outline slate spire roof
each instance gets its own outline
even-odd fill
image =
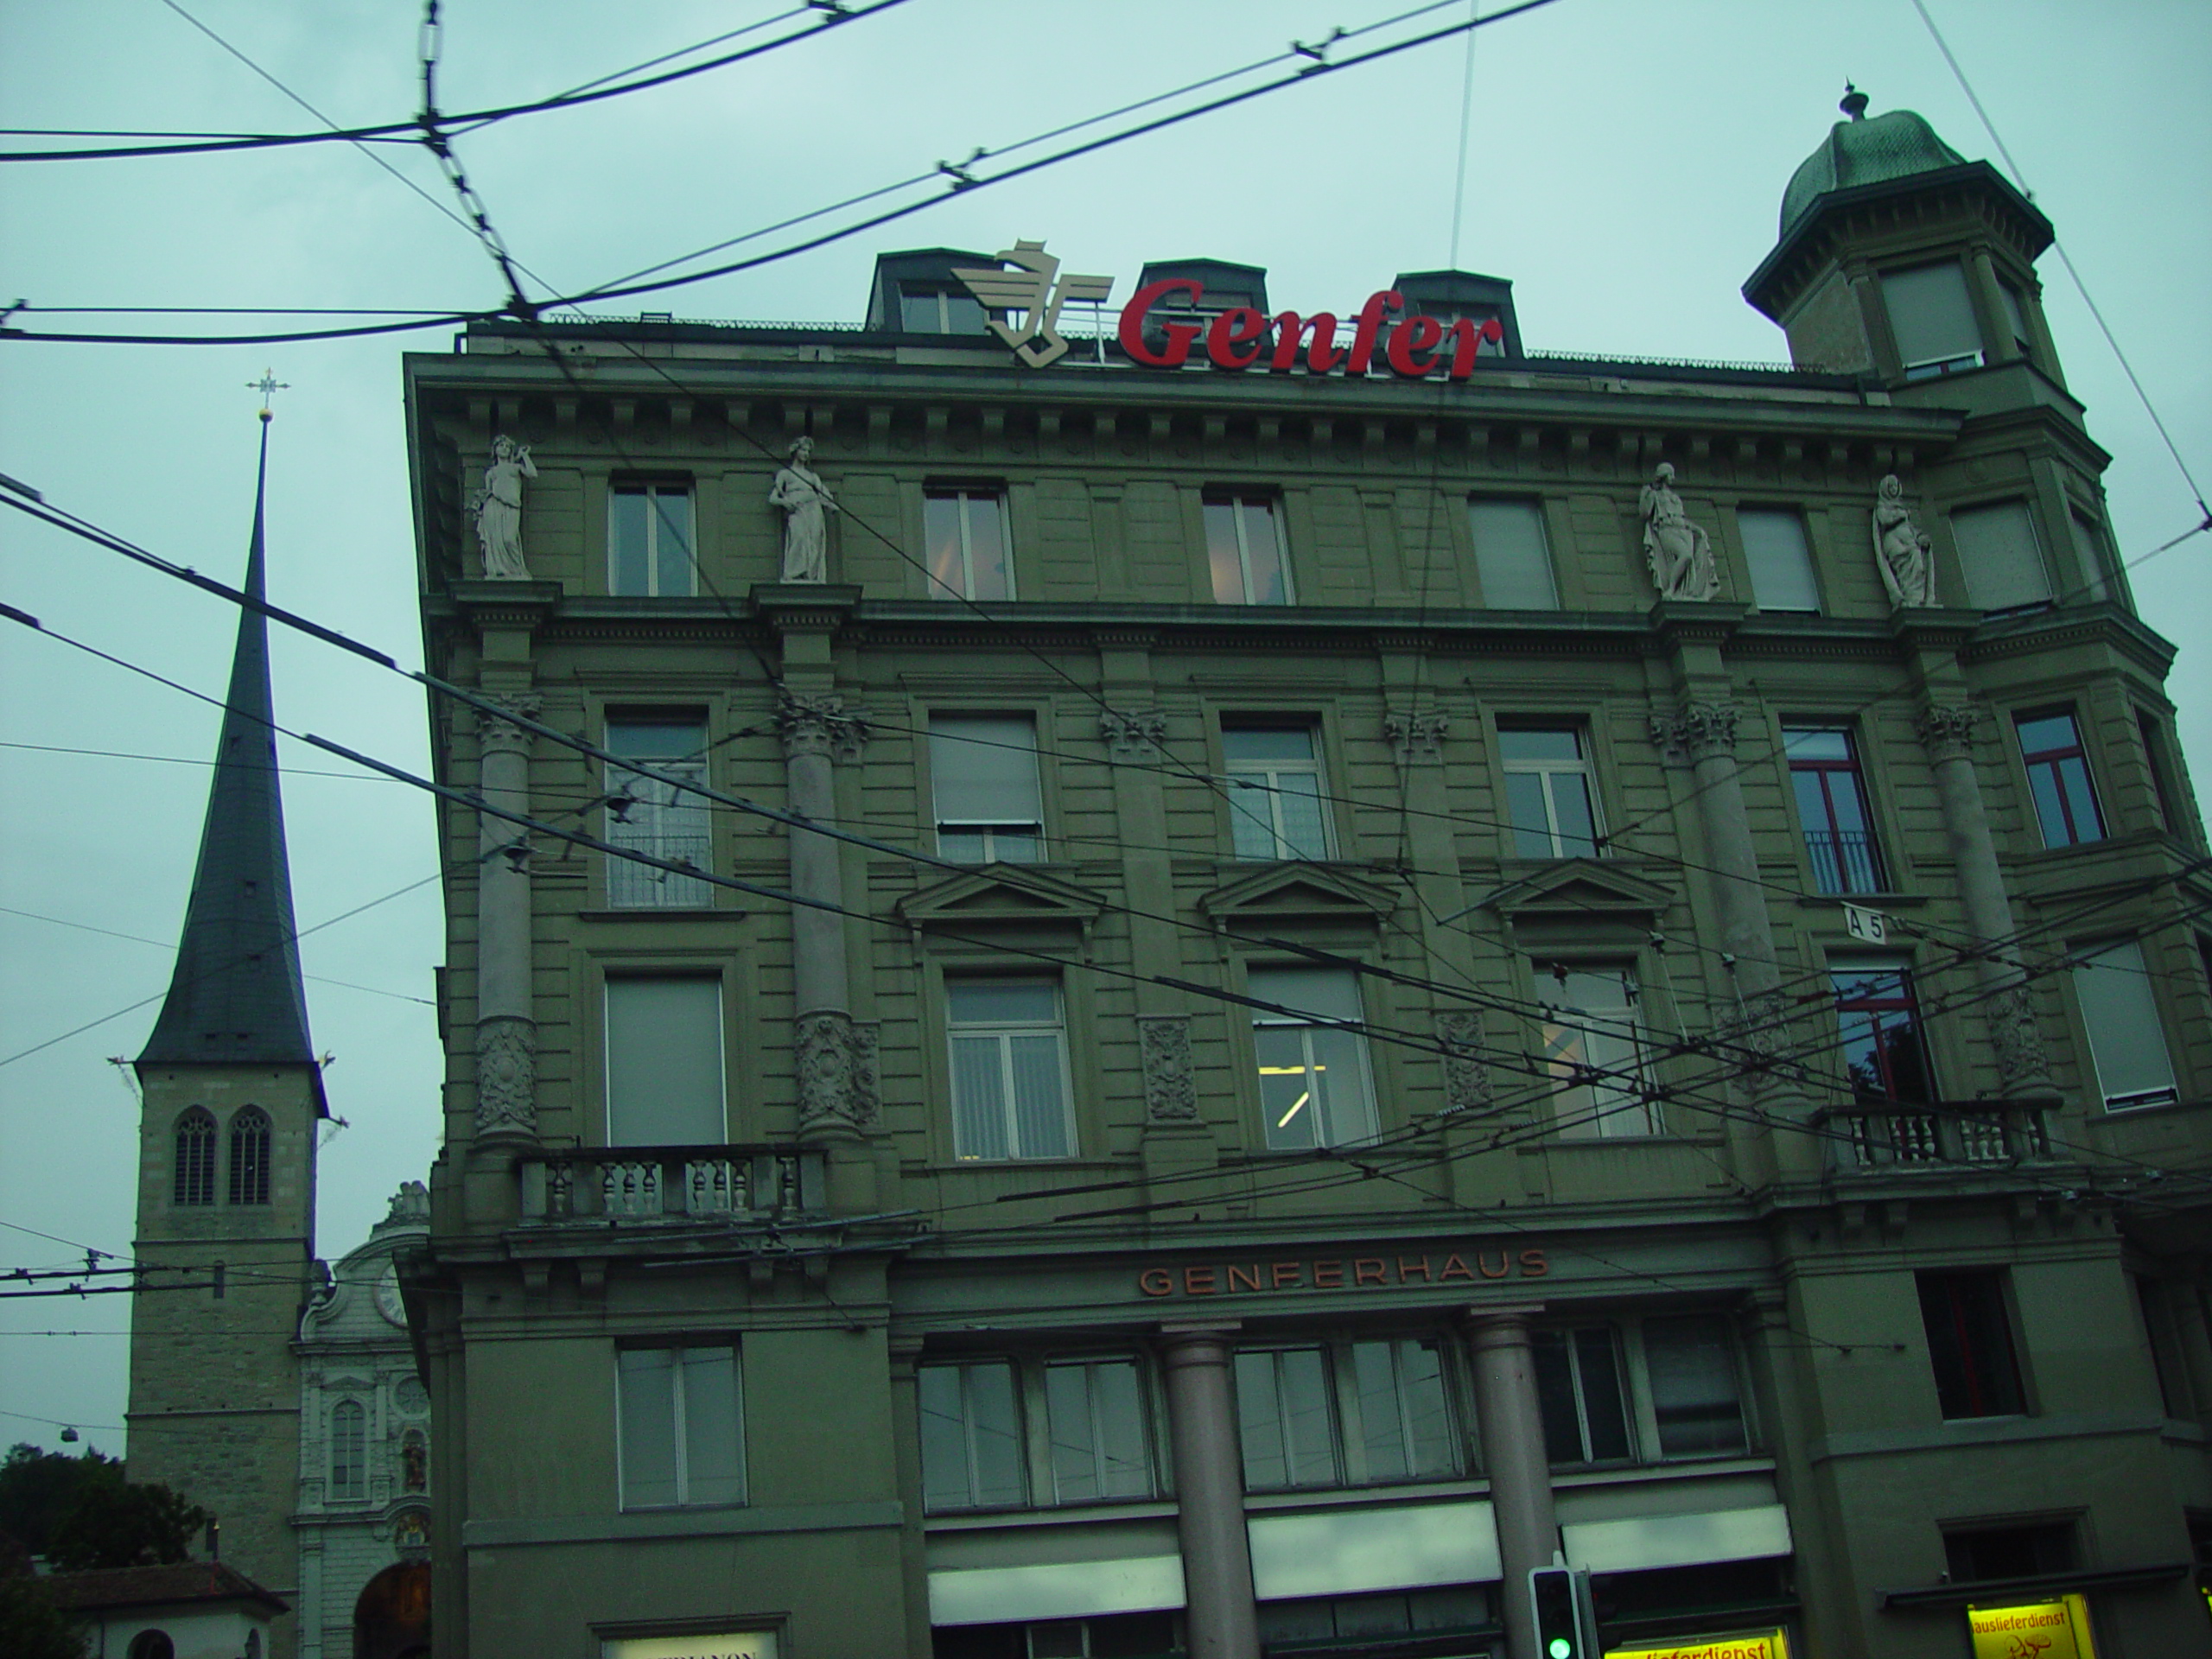
[[[297,949],[274,732],[266,620],[257,609],[242,608],[199,857],[170,988],[138,1063],[166,1065],[310,1064],[314,1063]],[[257,601],[264,595],[264,508],[269,428],[264,416],[245,592]]]

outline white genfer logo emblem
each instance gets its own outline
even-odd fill
[[[990,314],[986,326],[1029,366],[1041,368],[1058,360],[1071,347],[1056,328],[1062,306],[1068,302],[1103,302],[1115,283],[1111,276],[1070,274],[1058,278],[1061,260],[1046,252],[1042,241],[1018,241],[1012,249],[1000,251],[998,259],[1018,269],[955,269],[954,273],[988,314],[1020,313],[1019,326],[1009,326]]]

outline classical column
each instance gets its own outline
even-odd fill
[[[530,850],[525,834],[512,822],[486,813],[480,815],[480,838],[476,1049],[477,1072],[476,1134],[480,1140],[535,1140],[537,1128],[535,1102],[536,1030],[532,985],[533,925]],[[480,793],[486,804],[519,813],[529,812],[529,767],[531,734],[512,718],[480,710],[475,716],[480,747]],[[506,695],[487,698],[523,719],[536,719],[542,700],[534,695]]]
[[[789,833],[791,891],[818,904],[793,906],[794,1058],[801,1132],[810,1136],[870,1128],[879,1115],[874,1031],[856,1026],[850,1014],[840,843],[828,835],[794,827]],[[833,694],[785,693],[778,716],[787,757],[787,802],[792,814],[834,829],[836,820],[834,759],[857,760],[866,734],[863,723]]]
[[[1789,1008],[1782,995],[1772,931],[1735,753],[1741,709],[1726,702],[1692,699],[1670,717],[1652,717],[1653,741],[1663,752],[1688,758],[1695,777],[1700,819],[1704,828],[1704,859],[1718,926],[1717,943],[1734,960],[1727,969],[1738,1007],[1717,1019],[1722,1058],[1739,1075],[1745,1090],[1756,1103],[1802,1106],[1801,1090],[1759,1065],[1778,1054],[1786,1044]]]
[[[1260,1653],[1248,1535],[1244,1512],[1240,1447],[1233,1407],[1230,1370],[1234,1324],[1161,1327],[1186,1601],[1187,1649],[1192,1659],[1258,1659]]]
[[[1967,703],[1929,701],[1916,717],[1916,727],[1934,768],[1947,839],[1968,931],[1976,943],[1975,963],[2003,1093],[2009,1098],[2056,1099],[2031,993],[2011,943],[2016,925],[1983,803],[1972,753],[1977,715]]]
[[[1479,1437],[1490,1483],[1502,1567],[1502,1610],[1510,1659],[1540,1659],[1527,1586],[1530,1569],[1551,1565],[1560,1541],[1530,1344],[1529,1317],[1541,1309],[1528,1306],[1469,1310]]]

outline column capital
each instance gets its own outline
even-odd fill
[[[1949,703],[1932,701],[1923,707],[1915,718],[1915,729],[1932,760],[1939,763],[1958,758],[1970,758],[1980,716],[1974,706],[1964,702]]]
[[[868,734],[864,710],[845,711],[842,698],[833,693],[810,694],[785,691],[776,718],[788,758],[795,759],[804,755],[819,755],[850,762],[858,760]]]
[[[1711,758],[1732,756],[1743,710],[1738,705],[1725,701],[1700,699],[1684,702],[1673,715],[1654,715],[1649,721],[1652,741],[1669,759],[1685,757],[1694,764]]]
[[[1387,711],[1383,719],[1383,734],[1401,768],[1418,764],[1440,765],[1443,759],[1442,745],[1450,730],[1450,715],[1441,709],[1430,708],[1410,710]]]
[[[481,753],[509,753],[529,756],[535,736],[518,722],[518,719],[535,721],[543,709],[543,697],[531,693],[481,693],[482,701],[495,705],[501,713],[482,709],[469,709]]]
[[[1110,759],[1119,761],[1148,761],[1159,754],[1164,746],[1167,724],[1166,712],[1154,709],[1125,711],[1109,708],[1101,710],[1098,720],[1102,738],[1109,748]]]

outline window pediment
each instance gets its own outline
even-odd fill
[[[1218,926],[1281,918],[1350,920],[1379,927],[1397,907],[1399,896],[1389,888],[1334,867],[1301,862],[1274,865],[1213,889],[1198,899],[1198,908]]]
[[[1082,887],[1045,874],[1030,866],[992,863],[923,887],[899,900],[894,910],[911,929],[955,928],[999,925],[1058,925],[1086,935],[1106,907],[1105,900]]]
[[[1601,916],[1620,920],[1656,918],[1674,901],[1673,892],[1621,868],[1618,861],[1583,857],[1560,861],[1499,889],[1482,903],[1516,923]]]

